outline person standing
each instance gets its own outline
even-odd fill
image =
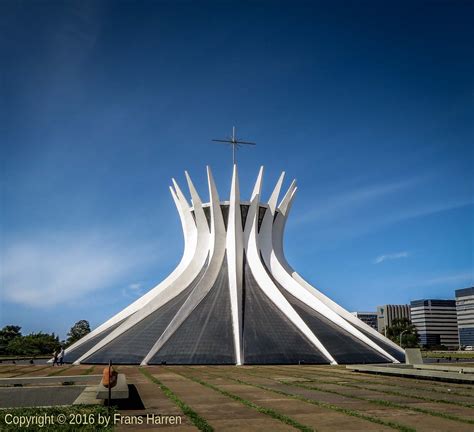
[[[61,349],[59,353],[59,365],[61,365],[61,367],[64,363],[64,353],[65,355],[64,347],[61,347]]]
[[[59,367],[58,358],[58,352],[56,349],[53,354],[53,364],[52,366],[58,365]]]

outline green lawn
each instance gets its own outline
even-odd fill
[[[465,351],[461,352],[451,351],[422,351],[422,356],[425,358],[449,358],[449,357],[453,359],[457,358],[462,359],[473,359],[474,361],[474,351]]]

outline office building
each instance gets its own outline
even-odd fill
[[[411,321],[410,309],[410,305],[406,304],[402,305],[395,305],[387,304],[389,305],[377,306],[377,328],[380,333],[385,334],[386,327],[390,327],[394,319],[400,319],[405,318]]]
[[[417,330],[419,335],[420,343],[422,346],[431,347],[443,345],[448,348],[457,348],[459,345],[456,308],[456,300],[422,299],[424,300],[416,300],[411,302],[411,319]]]
[[[352,312],[352,314],[371,327],[377,330],[378,329],[377,320],[377,313],[375,312]]]
[[[458,324],[459,342],[461,347],[470,346],[474,346],[474,286],[469,288],[461,289],[455,291],[456,300],[457,320]]]

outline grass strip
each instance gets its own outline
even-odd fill
[[[283,381],[287,384],[292,383],[301,383],[316,382],[320,384],[336,385],[342,387],[349,387],[357,389],[362,389],[372,391],[379,393],[412,398],[429,402],[439,403],[459,406],[469,408],[474,408],[474,404],[465,402],[456,401],[452,401],[444,399],[439,399],[427,397],[423,396],[404,393],[398,391],[390,390],[375,389],[371,387],[365,386],[363,384],[370,384],[370,381],[368,382],[359,381],[361,384],[341,383],[336,381],[325,381],[318,379],[316,380],[307,378],[307,381],[290,381],[278,380],[279,382]],[[444,394],[453,395],[457,394],[454,392],[441,392]],[[381,385],[378,383],[373,383],[376,385]],[[264,375],[256,375],[261,377]]]
[[[461,352],[463,353],[455,352],[428,352],[422,351],[422,357],[425,358],[452,358],[473,359],[474,362],[474,352]]]
[[[9,378],[17,377],[28,374],[29,373],[38,371],[46,369],[52,367],[49,365],[45,366],[42,367],[38,368],[37,368],[19,373],[12,376]]]
[[[403,432],[416,432],[416,429],[406,426],[396,422],[383,420],[369,415],[364,414],[359,411],[345,408],[329,403],[307,398],[280,390],[275,389],[257,384],[251,383],[237,378],[233,378],[226,375],[225,378],[238,383],[268,391],[307,403],[338,412],[350,416],[355,417],[374,423],[390,427],[393,429]]]
[[[357,375],[366,381],[365,377],[372,376],[370,377],[379,378],[379,382],[385,383],[389,382],[392,384],[399,382],[407,383],[410,388],[413,382],[417,383],[432,383],[433,380],[409,377],[410,376],[394,376],[386,375],[376,372],[370,373],[361,371],[356,372],[345,369],[337,371],[341,376],[352,381],[359,382],[362,380],[350,375]],[[442,381],[436,381],[437,383],[436,392],[440,388],[451,388],[454,386],[463,386],[460,388],[467,390],[472,390],[474,387],[465,383]],[[322,372],[312,369],[310,370],[317,375]]]
[[[4,374],[16,371],[18,370],[18,367],[16,366],[11,367],[13,368],[3,370],[3,367],[6,367],[4,366],[3,365],[1,369],[0,367],[0,373],[3,374]],[[32,367],[28,365],[27,367]]]
[[[188,405],[182,400],[169,388],[147,370],[141,367],[140,366],[139,370],[145,377],[155,384],[157,384],[166,396],[175,403],[190,420],[199,430],[207,432],[215,431],[210,424],[202,417],[198,414]]]
[[[306,389],[329,393],[353,399],[361,400],[383,406],[394,408],[405,409],[446,419],[469,424],[474,424],[474,420],[469,419],[446,413],[443,413],[423,408],[413,407],[409,405],[401,404],[389,401],[367,398],[362,396],[350,395],[334,390],[325,389],[317,386],[309,386],[292,382],[288,382],[277,380],[273,380],[285,385],[290,385]]]
[[[315,432],[315,429],[299,422],[291,417],[280,413],[270,408],[264,407],[237,395],[226,391],[215,386],[194,376],[190,376],[173,370],[173,372],[206,387],[211,389],[244,405],[261,413],[269,416],[293,427],[303,432]]]
[[[437,392],[449,395],[454,395],[468,397],[473,397],[474,393],[465,393],[451,390],[445,391],[444,389],[449,387],[450,389],[459,385],[463,385],[462,389],[468,390],[474,388],[470,386],[466,386],[462,384],[446,385],[436,386],[438,387],[426,386],[421,387],[410,385],[400,385],[395,383],[400,381],[398,380],[389,380],[388,384],[386,380],[379,380],[381,381],[374,380],[360,379],[348,376],[346,374],[342,373],[340,377],[336,377],[332,375],[311,369],[303,374],[299,373],[299,374],[292,373],[292,375],[308,380],[324,383],[338,384],[337,381],[326,382],[314,379],[316,374],[317,378],[321,376],[353,381],[355,383],[378,385],[389,385],[397,387],[404,390],[409,389],[432,392]],[[280,371],[273,368],[275,372]],[[415,383],[419,382],[417,379]],[[308,374],[312,374],[309,377]]]
[[[85,370],[82,374],[83,375],[89,375],[94,371],[95,367],[96,366],[91,366],[91,367]]]
[[[246,374],[268,379],[275,381],[281,384],[312,390],[334,394],[345,397],[364,401],[388,407],[395,408],[406,409],[417,412],[464,423],[470,424],[474,424],[474,420],[465,418],[450,414],[427,409],[423,408],[413,407],[409,405],[401,404],[393,402],[376,399],[367,398],[362,396],[352,395],[348,395],[348,394],[312,385],[311,386],[291,381],[280,380],[257,374],[244,371]],[[330,382],[330,384],[336,384],[338,383]]]
[[[70,365],[70,366],[64,368],[62,367],[58,367],[58,370],[52,372],[47,375],[48,376],[55,376],[61,374],[61,373],[70,369],[74,367],[74,365]]]
[[[357,381],[361,384],[354,384],[331,381],[325,381],[307,378],[301,381],[293,381],[296,382],[305,383],[313,382],[325,384],[331,384],[351,387],[379,392],[396,395],[411,397],[424,400],[459,405],[469,407],[474,407],[474,404],[466,402],[460,402],[426,398],[423,396],[418,396],[407,393],[398,392],[370,387],[369,386],[385,386],[389,385],[405,391],[409,391],[411,390],[429,392],[431,393],[436,392],[444,395],[465,397],[469,398],[473,398],[474,394],[452,391],[440,391],[439,389],[432,387],[422,388],[418,387],[402,386],[391,383],[385,383],[369,381]]]
[[[362,389],[390,395],[406,397],[431,402],[446,404],[455,405],[468,408],[474,408],[474,404],[463,402],[457,401],[453,401],[442,399],[437,399],[428,397],[409,394],[404,393],[396,391],[387,390],[375,389],[361,385],[351,384],[328,383],[331,384],[335,384],[339,386],[344,386],[351,387],[357,389]]]

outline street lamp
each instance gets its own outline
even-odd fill
[[[402,338],[403,334],[407,332],[409,330],[405,330],[401,332],[400,335],[400,346],[402,349]]]

